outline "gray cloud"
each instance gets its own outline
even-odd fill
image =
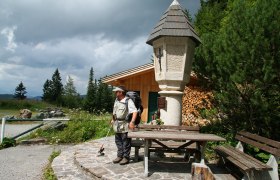
[[[15,42],[15,38],[14,31],[18,28],[15,26],[11,27],[7,27],[3,29],[2,30],[0,33],[1,34],[5,36],[7,40],[7,42],[6,40],[7,46],[5,48],[6,50],[14,52],[17,47],[17,44]]]
[[[85,94],[90,67],[94,68],[96,78],[97,78],[150,62],[150,56],[152,52],[152,48],[145,44],[149,34],[154,26],[173,0],[120,0],[116,1],[108,0],[85,0],[81,1],[67,0],[23,0],[19,1],[1,0],[0,7],[0,93],[12,93],[21,80],[27,88],[28,95],[41,95],[43,84],[47,78],[50,79],[55,69],[58,68],[64,81],[69,74],[74,80],[74,83],[80,93]],[[199,0],[180,0],[181,5],[189,10],[193,14],[198,10],[199,4]]]

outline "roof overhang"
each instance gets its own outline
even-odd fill
[[[104,77],[100,80],[104,83],[113,85],[117,83],[116,82],[126,79],[132,76],[135,76],[150,72],[150,71],[154,71],[154,64],[152,63],[148,63],[134,68],[125,70],[118,73],[117,73],[107,76]],[[197,79],[197,76],[192,70],[190,75],[191,79]]]
[[[125,79],[131,76],[139,75],[143,73],[146,73],[150,71],[154,71],[154,64],[152,63],[148,63],[134,68],[119,72],[120,73],[111,74],[113,75],[106,76],[101,79],[103,83],[110,84],[111,84],[116,81],[118,81],[122,79]]]

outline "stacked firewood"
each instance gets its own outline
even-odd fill
[[[190,85],[185,87],[182,105],[182,117],[183,125],[191,126],[195,126],[199,125],[200,126],[204,126],[208,124],[209,122],[208,120],[204,119],[200,116],[200,111],[203,109],[211,109],[212,105],[211,100],[213,99],[213,95],[211,91],[198,86]]]

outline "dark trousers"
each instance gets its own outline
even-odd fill
[[[117,146],[118,152],[117,150],[117,155],[118,157],[122,157],[129,158],[130,157],[131,145],[131,138],[129,138],[127,137],[128,133],[116,133],[115,136],[115,142]]]

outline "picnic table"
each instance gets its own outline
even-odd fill
[[[213,134],[195,133],[190,133],[174,131],[167,132],[165,131],[130,131],[132,132],[128,132],[128,137],[131,138],[139,138],[144,139],[145,143],[144,144],[144,174],[147,178],[148,174],[148,160],[149,146],[150,148],[152,142],[154,142],[161,146],[166,146],[166,144],[161,143],[160,140],[171,140],[186,141],[186,142],[178,147],[179,149],[190,145],[196,142],[196,146],[201,155],[200,163],[205,164],[204,157],[204,152],[206,145],[208,141],[227,141],[223,138]]]

